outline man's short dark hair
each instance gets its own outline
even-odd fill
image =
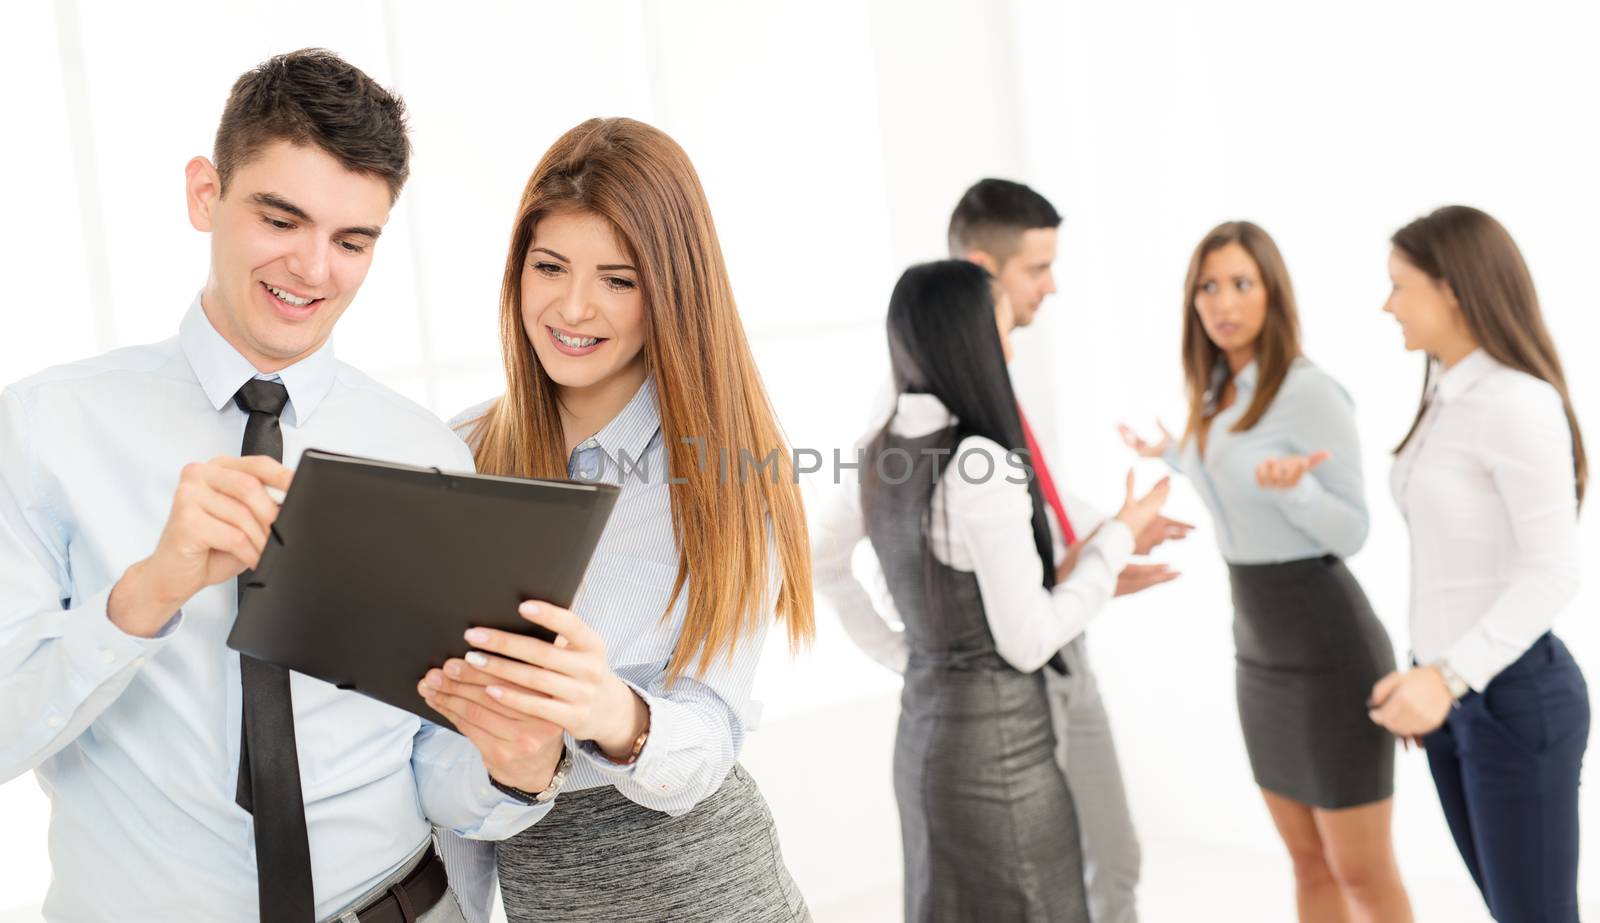
[[[985,178],[966,191],[952,213],[948,233],[950,257],[962,260],[971,250],[982,250],[1003,264],[1020,246],[1021,235],[1028,230],[1060,227],[1062,217],[1047,199],[1026,185],[1002,179]]]
[[[214,157],[224,193],[233,174],[273,143],[284,140],[296,145],[313,145],[329,154],[350,172],[382,178],[391,190],[391,202],[396,200],[408,177],[410,149],[403,102],[360,70],[326,49],[309,48],[273,57],[240,76],[230,92],[215,138]]]

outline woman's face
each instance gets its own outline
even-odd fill
[[[535,226],[520,282],[523,328],[544,370],[559,387],[583,390],[624,375],[644,380],[645,305],[638,272],[608,221],[588,211],[565,211],[544,216]]]
[[[997,326],[1005,360],[1009,363],[1013,359],[1014,349],[1011,339],[1011,333],[1017,327],[1013,305],[1005,290],[995,286],[995,313]]]
[[[1257,264],[1243,246],[1235,242],[1214,250],[1203,258],[1193,305],[1209,340],[1229,356],[1252,354],[1265,323],[1268,307],[1267,293]]]
[[[1456,343],[1464,336],[1468,336],[1457,299],[1447,283],[1432,277],[1409,262],[1398,249],[1392,249],[1387,263],[1393,289],[1382,309],[1396,318],[1402,329],[1405,348],[1412,351],[1420,350],[1435,356],[1453,354]]]

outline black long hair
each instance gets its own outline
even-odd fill
[[[1055,585],[1054,549],[1038,479],[1032,476],[1032,463],[996,322],[993,280],[984,268],[964,260],[946,260],[915,265],[904,271],[891,296],[886,326],[896,394],[926,393],[938,399],[957,420],[938,439],[934,476],[936,485],[956,456],[961,441],[970,435],[988,438],[1026,461],[1033,510],[1032,531],[1044,572],[1043,584],[1047,589]],[[877,467],[893,422],[892,418],[870,443],[863,479],[863,510],[870,509],[879,485]],[[927,549],[929,518],[925,510],[922,538]],[[1008,476],[998,466],[993,476]]]

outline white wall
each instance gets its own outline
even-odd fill
[[[1187,256],[1205,231],[1223,219],[1250,218],[1276,236],[1295,281],[1308,353],[1349,387],[1357,403],[1374,528],[1366,548],[1352,563],[1403,658],[1407,647],[1407,535],[1388,493],[1389,451],[1408,430],[1421,388],[1421,359],[1402,351],[1395,323],[1379,310],[1387,294],[1387,238],[1400,225],[1442,203],[1463,202],[1485,208],[1511,228],[1532,268],[1549,326],[1564,355],[1573,399],[1590,431],[1600,425],[1600,374],[1584,354],[1600,332],[1592,273],[1600,230],[1591,217],[1600,206],[1600,123],[1583,112],[1600,79],[1600,64],[1581,44],[1600,23],[1593,10],[1560,5],[1354,3],[1323,14],[1281,3],[1234,2],[1208,5],[1020,4],[1016,44],[1031,76],[1025,91],[1026,173],[1051,195],[1067,217],[1051,339],[1057,366],[1060,426],[1072,436],[1065,462],[1068,482],[1110,485],[1126,461],[1113,430],[1117,422],[1181,424],[1180,301]],[[1114,712],[1141,829],[1191,840],[1272,843],[1273,833],[1251,785],[1234,723],[1227,583],[1206,529],[1169,555],[1186,574],[1173,590],[1123,602],[1093,627],[1093,647]],[[1441,820],[1422,756],[1400,759],[1396,835],[1405,872],[1448,871],[1470,888]],[[1583,518],[1586,586],[1556,627],[1592,674],[1600,669],[1600,528],[1592,510]],[[1600,857],[1594,847],[1600,800],[1592,785],[1583,792],[1585,894],[1600,901]],[[1197,496],[1182,484],[1171,505],[1208,526]]]
[[[1406,643],[1404,529],[1386,495],[1387,448],[1405,431],[1421,377],[1381,306],[1387,234],[1412,217],[1449,200],[1481,205],[1505,221],[1524,248],[1566,359],[1579,412],[1600,406],[1600,374],[1578,352],[1600,330],[1587,271],[1598,249],[1600,128],[1591,113],[1600,67],[1586,51],[1597,14],[1560,4],[1354,3],[1333,14],[1267,2],[1088,4],[969,0],[776,3],[695,2],[501,3],[145,3],[34,0],[0,7],[0,114],[14,131],[4,154],[10,215],[0,228],[11,297],[0,311],[0,383],[101,349],[168,336],[204,277],[205,239],[187,227],[180,188],[184,160],[206,151],[231,79],[266,55],[311,44],[332,47],[407,97],[415,130],[415,169],[363,294],[340,328],[339,353],[444,415],[492,393],[499,379],[494,302],[516,196],[538,156],[562,130],[591,115],[630,115],[661,125],[689,150],[710,196],[747,328],[791,439],[824,450],[849,443],[886,368],[881,323],[890,285],[907,262],[941,256],[947,212],[964,187],[985,174],[1019,177],[1045,192],[1065,215],[1058,294],[1022,343],[1029,405],[1053,443],[1058,479],[1111,507],[1127,458],[1112,430],[1117,421],[1179,420],[1178,295],[1190,247],[1218,220],[1248,216],[1276,235],[1297,283],[1309,351],[1355,394],[1365,441],[1374,537],[1353,563],[1402,653]],[[1178,584],[1115,605],[1091,632],[1142,834],[1193,851],[1276,848],[1236,732],[1226,582],[1196,497],[1181,485],[1172,506],[1203,529],[1168,555],[1186,574]],[[775,644],[761,682],[770,720],[750,756],[773,800],[790,862],[816,907],[893,885],[899,871],[884,710],[898,684],[855,653],[825,610],[815,650],[793,662]],[[31,778],[0,785],[0,911],[37,904],[49,875],[41,847],[47,808]],[[1406,871],[1463,880],[1420,758],[1402,759],[1396,832]],[[1581,661],[1600,672],[1599,588],[1592,581],[1558,626]],[[1588,899],[1600,898],[1600,861],[1586,849]],[[1156,869],[1146,888],[1154,896],[1187,886]],[[1586,791],[1583,811],[1592,845],[1600,804]]]

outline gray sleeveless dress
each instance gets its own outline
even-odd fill
[[[1071,794],[1054,756],[1055,742],[1043,673],[1024,674],[1009,666],[996,652],[975,575],[946,567],[926,552],[920,526],[928,518],[934,485],[934,457],[923,452],[948,440],[938,433],[917,439],[888,435],[884,449],[906,449],[915,459],[910,478],[899,484],[881,483],[874,497],[862,497],[867,532],[905,626],[909,651],[894,758],[894,781],[904,844],[905,920],[910,921],[1088,921],[1079,831]]]

